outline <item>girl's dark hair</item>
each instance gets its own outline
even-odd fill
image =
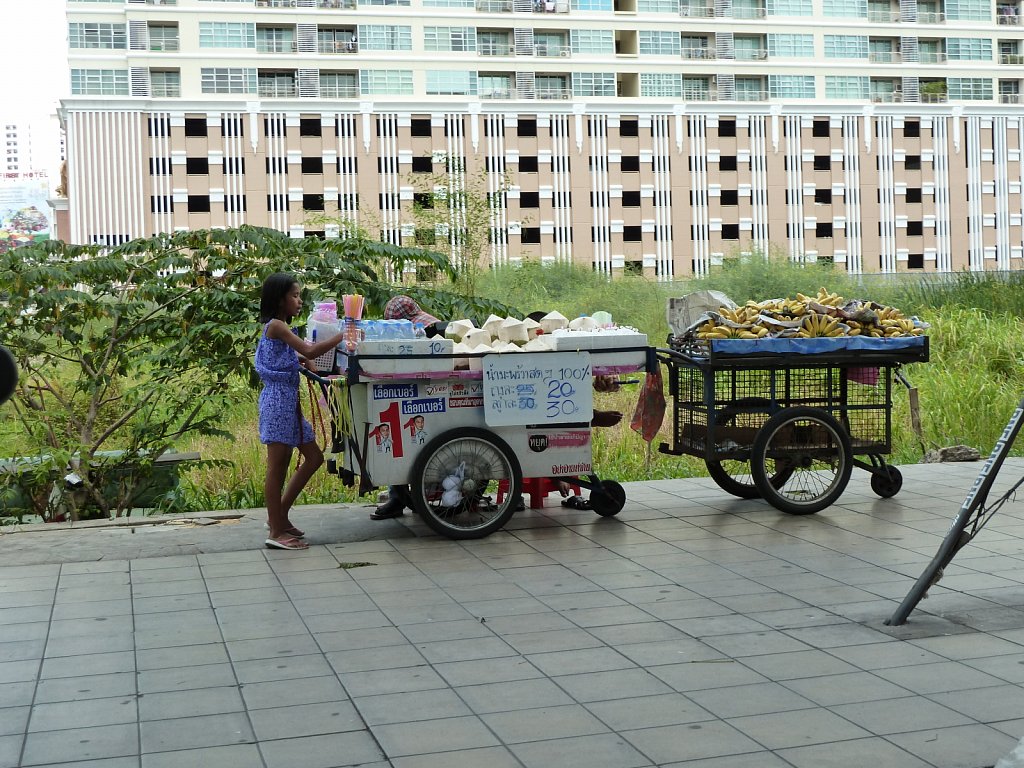
[[[262,287],[260,310],[260,323],[266,323],[278,316],[282,301],[294,285],[298,283],[297,279],[292,275],[287,273],[275,273],[266,278]],[[290,315],[287,322],[291,321]]]

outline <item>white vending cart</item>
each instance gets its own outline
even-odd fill
[[[455,539],[480,538],[504,527],[520,504],[523,477],[563,479],[591,490],[591,507],[602,516],[616,515],[623,507],[626,493],[618,482],[598,479],[592,464],[591,421],[593,414],[593,376],[635,372],[657,363],[643,336],[638,334],[632,346],[628,336],[616,347],[453,356],[450,341],[442,339],[363,343],[352,357],[339,356],[342,376],[317,380],[333,389],[331,404],[335,455],[334,470],[350,485],[358,481],[361,493],[380,486],[408,485],[414,510],[437,533]]]

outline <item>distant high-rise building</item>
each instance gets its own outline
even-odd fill
[[[700,274],[730,255],[780,246],[795,260],[828,260],[853,273],[1024,267],[1024,115],[1019,108],[1024,69],[1022,0],[68,0],[71,96],[62,103],[68,143],[69,215],[65,237],[82,242],[113,242],[169,230],[254,223],[302,234],[334,235],[342,221],[358,220],[392,242],[414,244],[418,235],[410,212],[428,179],[456,188],[473,178],[489,178],[500,205],[492,222],[492,261],[575,260],[605,272],[641,272],[664,279]],[[497,176],[509,178],[512,188],[498,189]]]

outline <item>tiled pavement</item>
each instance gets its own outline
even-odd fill
[[[949,568],[941,584],[903,629],[882,625],[933,554],[981,464],[906,466],[903,492],[888,501],[871,495],[865,473],[857,471],[839,505],[809,518],[786,516],[758,501],[734,500],[705,479],[627,484],[628,505],[616,520],[558,507],[518,515],[507,530],[480,541],[459,543],[428,536],[410,517],[373,529],[396,537],[344,542],[323,536],[325,515],[364,518],[366,509],[301,509],[293,517],[317,545],[303,553],[260,550],[258,524],[168,530],[153,539],[174,555],[140,558],[132,534],[107,529],[0,536],[0,556],[38,564],[0,567],[0,765],[93,768],[321,768],[359,765],[368,768],[683,768],[976,768],[993,765],[1024,733],[1024,504],[1010,502]],[[1001,474],[1002,487],[1024,474],[1024,460],[1011,460]],[[105,556],[87,559],[70,542],[90,538]]]

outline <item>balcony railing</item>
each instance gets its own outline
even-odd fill
[[[712,60],[716,58],[716,52],[706,48],[684,48],[680,50],[682,59],[695,60]]]
[[[297,5],[296,0],[255,0],[255,7],[278,8],[295,8]]]
[[[946,103],[948,100],[948,93],[926,93],[922,92],[919,97],[920,103]]]
[[[151,97],[156,98],[180,98],[181,94],[181,88],[180,84],[151,84]]]
[[[769,93],[765,90],[736,90],[734,94],[734,100],[740,102],[750,102],[767,101],[769,98]]]
[[[534,92],[537,100],[566,100],[572,97],[571,89],[566,88],[562,89],[556,88],[547,88],[543,89],[538,89]]]
[[[271,98],[288,98],[297,96],[297,88],[294,83],[276,82],[258,83],[257,92],[259,96]]]
[[[263,53],[291,53],[297,51],[296,42],[293,40],[264,40],[256,39],[256,51]]]
[[[1008,54],[1004,53],[999,55],[999,63],[1006,65],[1024,65],[1024,54]]]
[[[359,96],[359,89],[357,84],[325,84],[321,83],[320,88],[320,98],[355,98]]]
[[[1020,26],[1021,22],[1021,16],[1015,11],[1011,13],[1000,12],[997,16],[997,21],[999,25],[1014,26]]]
[[[890,92],[871,93],[870,97],[870,101],[877,103],[901,103],[903,99],[901,91],[894,91]]]
[[[734,59],[738,61],[743,61],[766,60],[768,57],[768,51],[765,49],[735,49],[734,54]]]
[[[868,56],[869,62],[874,63],[898,63],[902,61],[902,56],[900,52],[896,51],[871,51]]]
[[[764,8],[752,7],[733,6],[732,11],[732,18],[739,19],[758,19],[766,17],[766,11]]]
[[[477,11],[489,13],[508,13],[512,12],[513,6],[512,0],[476,0],[475,7]]]
[[[919,11],[917,15],[917,19],[919,23],[930,24],[945,23],[945,14],[941,12],[923,12]]]
[[[167,38],[163,39],[150,39],[149,46],[149,51],[178,51],[180,48],[180,41],[176,38]]]
[[[999,101],[1003,104],[1021,104],[1021,94],[1017,93],[1005,93],[1003,94],[999,94]]]
[[[145,0],[145,4],[152,5],[176,5],[178,0]]]
[[[884,10],[873,10],[869,9],[867,13],[868,21],[879,23],[896,23],[900,21],[900,15],[898,11]]]
[[[514,54],[514,49],[512,45],[507,43],[478,43],[477,53],[481,56],[510,56]]]
[[[570,47],[563,45],[556,45],[538,44],[534,46],[534,54],[539,57],[569,57],[571,53]]]
[[[495,100],[508,100],[517,98],[515,89],[510,88],[504,89],[493,89],[481,90],[478,95],[480,99]]]
[[[351,54],[358,53],[359,49],[357,40],[350,40],[348,41],[320,41],[318,44],[318,52],[322,54]]]
[[[695,6],[680,6],[680,14],[682,17],[699,18],[710,18],[714,17],[714,7],[712,6],[703,7]]]
[[[681,94],[681,98],[685,101],[712,101],[716,99],[716,93],[713,89],[707,88],[684,88]]]
[[[357,5],[356,0],[318,0],[316,7],[330,9],[356,9]]]
[[[918,62],[925,64],[932,64],[947,63],[947,54],[942,52],[930,52],[920,51],[918,55]]]

